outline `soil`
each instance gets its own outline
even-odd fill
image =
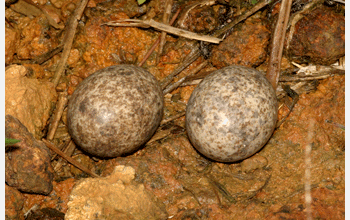
[[[131,186],[142,186],[143,192],[164,206],[157,219],[345,219],[345,72],[334,69],[325,78],[306,81],[280,82],[277,94],[279,104],[278,119],[279,125],[266,145],[256,154],[244,160],[233,163],[223,163],[212,161],[196,151],[187,137],[184,114],[188,100],[199,79],[214,70],[230,65],[243,65],[255,68],[265,74],[268,65],[271,40],[280,4],[276,2],[262,9],[234,27],[220,45],[203,45],[203,54],[176,77],[174,81],[181,79],[207,59],[208,64],[195,75],[193,80],[169,93],[164,95],[164,111],[163,122],[151,139],[137,151],[131,154],[111,159],[96,158],[87,154],[77,146],[71,150],[71,157],[103,178],[110,176],[117,166],[131,167],[135,173]],[[64,74],[54,92],[52,81],[55,71],[62,56],[61,51],[42,62],[38,62],[39,58],[63,44],[66,24],[80,0],[38,0],[13,2],[6,0],[5,61],[7,68],[15,64],[26,68],[19,80],[6,81],[6,91],[23,91],[6,94],[6,113],[18,118],[38,140],[46,136],[54,114],[58,94],[66,91],[68,100],[79,83],[97,70],[113,65],[124,64],[138,65],[161,34],[154,28],[116,27],[105,25],[108,21],[132,18],[144,20],[151,19],[161,22],[167,0],[151,0],[140,6],[134,1],[122,0],[118,1],[90,0],[79,22]],[[300,1],[292,9],[292,17],[315,12],[306,29],[301,22],[290,36],[291,45],[308,40],[302,37],[307,28],[327,26],[327,22],[333,22],[325,36],[332,36],[332,50],[322,50],[322,54],[318,53],[321,45],[312,43],[295,52],[286,51],[281,64],[281,76],[297,77],[292,61],[298,61],[305,66],[313,64],[328,66],[345,54],[344,22],[322,19],[319,8],[327,8],[327,14],[343,21],[345,16],[345,6],[339,3],[330,5],[319,2],[305,12],[298,14],[310,1]],[[46,208],[53,209],[65,214],[69,209],[70,196],[74,187],[90,176],[57,156],[51,156],[51,165],[55,172],[52,191],[47,195],[41,195],[6,186],[6,219],[26,219],[23,214]],[[209,34],[233,20],[253,7],[253,1],[242,0],[238,2],[193,7],[182,24],[183,28],[202,34]],[[161,81],[182,63],[195,45],[194,41],[168,34],[163,51],[157,64],[158,47],[142,66]],[[67,110],[65,106],[56,132],[51,142],[61,148],[71,144],[66,122]],[[179,19],[197,1],[174,1],[171,16],[180,8]],[[292,106],[293,99],[282,90],[287,84],[299,95],[296,104]],[[22,87],[35,88],[35,96],[29,96]],[[319,31],[313,31],[307,37],[317,42],[312,34],[319,36]],[[32,1],[34,9],[15,4],[27,4]],[[128,200],[121,195],[118,202],[128,204]],[[26,117],[28,104],[32,110],[30,116]],[[128,213],[120,215],[132,219]],[[137,212],[136,219],[143,219]],[[176,119],[166,120],[180,114]],[[307,71],[305,76],[314,76]],[[289,45],[287,37],[285,47]],[[36,95],[41,92],[46,96]]]

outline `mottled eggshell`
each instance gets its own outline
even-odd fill
[[[79,145],[83,150],[95,156],[102,157],[115,157],[135,151],[151,137],[159,125],[163,114],[163,94],[158,82],[154,76],[145,70],[139,67],[130,65],[118,65],[105,68],[98,71],[88,77],[79,84],[69,100],[67,117],[68,125],[68,129],[75,143]]]
[[[241,66],[229,66],[216,71],[204,78],[202,82],[195,88],[188,102],[186,113],[186,127],[189,138],[191,142],[198,151],[207,157],[220,162],[235,162],[247,158],[255,153],[264,146],[272,134],[274,130],[277,119],[277,99],[273,87],[263,74],[254,69]]]

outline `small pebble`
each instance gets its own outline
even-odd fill
[[[249,173],[257,169],[263,168],[264,167],[268,165],[268,160],[264,157],[259,155],[255,155],[251,157],[246,159],[247,160],[242,161],[241,166],[241,170],[246,173]]]

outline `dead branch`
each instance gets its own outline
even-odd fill
[[[125,19],[123,20],[115,21],[111,21],[104,24],[111,26],[140,27],[147,28],[152,27],[159,30],[164,31],[168,33],[187,38],[196,40],[209,42],[218,44],[219,42],[223,40],[221,39],[207,35],[202,35],[189,31],[183,29],[177,28],[152,20],[153,19],[147,20],[129,19]],[[132,22],[130,23],[120,23],[122,22]]]
[[[289,111],[286,116],[281,119],[281,120],[277,122],[276,127],[277,128],[281,126],[288,117],[292,111],[299,99],[299,94],[297,93],[293,90],[291,88],[289,85],[283,85],[282,87],[285,92],[292,98],[292,104],[291,102],[290,106],[287,106],[289,110]]]
[[[279,14],[277,23],[275,29],[272,44],[268,69],[266,76],[272,85],[275,90],[277,89],[277,85],[279,80],[280,69],[280,65],[282,56],[283,49],[285,36],[291,8],[292,2],[292,0],[282,0],[282,1]]]
[[[189,76],[193,76],[195,74],[203,68],[208,64],[208,61],[205,61],[193,69],[185,76],[176,82],[164,89],[163,92],[164,95],[171,92],[179,87]]]
[[[268,0],[264,0],[256,5],[244,14],[240,16],[236,19],[227,25],[223,28],[221,29],[216,31],[212,36],[219,37],[230,31],[233,27],[244,20],[245,20],[252,15],[270,3],[270,1]]]
[[[199,49],[198,44],[199,43],[195,42],[192,50],[186,57],[182,63],[170,74],[161,81],[161,86],[163,90],[168,86],[176,75],[177,75],[188,66],[192,63],[198,58],[201,56]]]
[[[325,75],[311,76],[290,76],[284,75],[286,76],[280,76],[279,81],[282,82],[291,82],[306,81],[310,81],[314,80],[325,79],[332,76],[330,75],[332,74],[323,74]]]
[[[165,24],[169,24],[170,15],[171,13],[171,9],[173,4],[173,0],[167,0],[166,3],[165,10],[163,16],[163,20],[161,21]],[[158,54],[156,58],[156,64],[158,64],[161,56],[163,52],[163,48],[165,44],[167,32],[163,31],[162,31],[159,45],[159,49]]]
[[[53,144],[48,141],[44,139],[41,140],[46,144],[46,145],[48,148],[52,150],[56,153],[62,157],[70,163],[79,169],[87,173],[93,177],[100,177],[100,176],[91,171],[78,162],[72,158],[68,156],[60,150],[53,145]]]
[[[187,113],[183,112],[178,114],[177,114],[166,119],[163,119],[160,124],[161,125],[165,124],[169,122],[179,118],[185,115]]]
[[[68,101],[68,97],[67,99],[68,93],[66,92],[60,92],[59,95],[58,100],[55,111],[52,123],[51,124],[49,127],[49,130],[47,135],[47,139],[51,141],[53,138],[57,129],[58,125],[62,115],[64,108],[66,105]]]
[[[76,147],[73,141],[71,140],[70,140],[67,146],[63,151],[67,156],[71,157]],[[57,162],[54,168],[54,169],[57,173],[61,168],[63,164],[62,165],[62,161],[65,160],[61,157],[60,157]]]
[[[89,0],[81,0],[80,4],[78,5],[73,14],[70,18],[69,22],[66,28],[66,32],[63,40],[64,44],[62,55],[52,81],[54,83],[55,87],[57,86],[66,66],[66,63],[68,59],[72,45],[78,23],[80,19],[88,1]]]
[[[137,65],[141,67],[152,53],[158,45],[160,42],[161,36],[158,37],[158,38],[153,44],[150,49],[139,64]],[[169,23],[171,26],[174,23],[181,10],[179,8],[176,13],[174,15]]]

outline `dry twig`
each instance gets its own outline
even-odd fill
[[[167,0],[166,3],[165,10],[163,16],[163,20],[161,21],[165,24],[169,24],[169,20],[171,12],[172,4],[173,6],[173,0]],[[161,56],[163,52],[163,48],[165,44],[167,32],[163,31],[162,30],[161,35],[159,47],[159,51],[156,60],[156,64],[158,64]]]
[[[70,140],[67,146],[63,151],[67,156],[71,157],[74,151],[76,146],[75,145],[73,141],[71,140]],[[54,168],[55,171],[57,172],[61,169],[62,165],[63,158],[61,157],[60,157],[57,162]]]
[[[158,37],[158,38],[153,44],[150,49],[144,57],[143,60],[137,65],[141,67],[152,53],[159,44],[160,42],[161,36]],[[181,10],[179,9],[178,9],[174,16],[172,18],[170,22],[169,23],[171,26],[174,23]]]
[[[291,97],[293,101],[292,102],[289,106],[287,106],[289,110],[286,116],[281,119],[281,120],[277,122],[276,127],[277,128],[281,126],[288,117],[292,111],[295,105],[298,101],[299,100],[299,96],[295,91],[291,89],[289,85],[283,85],[282,87],[285,92]]]
[[[166,119],[163,119],[160,124],[161,125],[163,125],[167,123],[183,116],[187,113],[183,112],[180,112],[182,113],[177,114]]]
[[[311,76],[290,76],[284,75],[286,76],[280,76],[279,81],[282,82],[288,82],[305,81],[310,81],[314,80],[325,79],[331,76],[331,74],[323,74],[325,75]]]
[[[153,20],[152,19],[148,20],[129,19],[125,19],[123,20],[115,21],[111,21],[104,24],[111,26],[115,26],[136,27],[140,27],[147,28],[152,27],[159,30],[179,36],[187,38],[192,39],[214,43],[218,44],[219,42],[223,40],[212,36],[205,35],[201,35],[193,32],[178,28],[173,27]],[[119,23],[121,22],[132,22],[130,23]]]
[[[205,61],[203,62],[193,69],[185,76],[173,84],[169,86],[163,90],[163,94],[166,94],[171,92],[180,86],[189,76],[193,76],[195,74],[203,68],[208,64],[208,61]]]
[[[284,43],[285,36],[291,8],[292,2],[292,0],[282,0],[281,7],[280,5],[280,10],[277,23],[275,29],[273,38],[269,64],[268,69],[266,76],[272,85],[275,90],[277,89],[278,81],[279,81],[280,67]]]
[[[192,50],[186,57],[182,63],[170,74],[161,81],[161,86],[163,90],[168,86],[176,75],[177,75],[188,66],[192,63],[198,58],[200,57],[200,53],[199,49],[198,44],[196,41]]]
[[[78,5],[73,14],[70,18],[69,22],[66,28],[66,32],[63,40],[64,44],[62,55],[52,81],[54,83],[55,87],[57,86],[66,66],[66,63],[68,59],[72,45],[78,23],[80,19],[88,1],[89,0],[81,0],[80,4]]]
[[[36,64],[42,64],[53,57],[55,55],[62,51],[63,47],[62,43],[61,45],[60,45],[53,49],[43,54],[36,57],[32,60],[31,59],[31,63]]]
[[[47,139],[50,140],[52,140],[54,136],[58,126],[60,120],[65,107],[68,101],[67,94],[68,96],[67,92],[60,92],[54,115],[53,118],[53,122],[52,120],[50,127],[49,125],[49,130],[47,135]]]
[[[65,150],[68,146],[70,144],[70,140],[68,143],[64,142],[60,142],[58,146],[56,146],[56,147],[64,152],[65,152]],[[53,161],[57,156],[56,152],[55,154],[54,152],[51,157],[51,161]]]
[[[225,27],[221,29],[216,31],[213,35],[213,36],[218,37],[222,36],[220,35],[224,35],[228,32],[236,25],[249,17],[258,11],[263,8],[270,3],[270,0],[265,0],[257,4],[252,8],[248,11],[230,23],[225,26]]]
[[[62,157],[70,163],[79,169],[87,173],[93,177],[100,177],[100,176],[91,171],[78,162],[72,158],[68,156],[60,150],[53,145],[53,144],[48,141],[44,139],[41,140],[46,144],[46,145],[48,148],[52,150],[56,153]]]

